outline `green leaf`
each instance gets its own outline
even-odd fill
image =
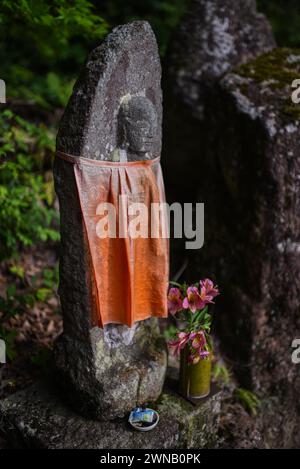
[[[228,370],[225,365],[221,365],[218,363],[216,363],[213,367],[212,374],[213,372],[213,379],[216,381],[222,382],[226,384],[228,384],[230,379],[230,374]]]
[[[164,332],[164,336],[166,340],[170,340],[174,338],[175,338],[177,331],[178,333],[178,328],[173,324],[171,324]]]
[[[237,388],[234,393],[235,396],[238,401],[243,405],[246,410],[250,412],[253,416],[257,416],[257,411],[261,404],[261,403],[258,397],[252,392],[248,390],[241,388]]]
[[[200,322],[198,323],[202,322],[208,309],[207,305],[203,310],[199,310],[195,312],[192,318],[192,321],[193,323]]]
[[[52,290],[48,288],[39,288],[36,293],[36,297],[38,300],[43,302],[47,300],[52,294]]]
[[[169,281],[169,284],[176,286],[179,288],[183,287],[182,286],[182,285],[174,281]]]
[[[15,265],[11,266],[10,269],[9,269],[11,273],[16,275],[19,278],[23,280],[25,275],[25,272],[23,266],[17,265]]]
[[[35,304],[36,300],[34,295],[32,294],[27,294],[23,296],[24,304],[29,307],[33,308]]]
[[[14,297],[16,292],[16,285],[12,284],[8,285],[8,286],[6,290],[6,293],[7,299],[10,299]]]

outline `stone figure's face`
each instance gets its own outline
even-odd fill
[[[132,97],[128,102],[122,104],[120,111],[119,118],[121,145],[122,147],[127,149],[129,153],[137,154],[141,158],[147,153],[151,153],[152,148],[158,125],[156,111],[151,101],[147,98],[140,96],[136,97]]]

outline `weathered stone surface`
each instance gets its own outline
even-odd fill
[[[91,52],[76,84],[60,125],[57,140],[57,149],[68,153],[93,159],[108,160],[111,152],[118,146],[118,122],[117,117],[122,97],[138,95],[147,97],[154,105],[158,118],[158,126],[155,138],[154,154],[159,155],[161,148],[161,130],[162,110],[160,80],[161,76],[161,69],[156,40],[149,23],[141,21],[136,21],[129,24],[115,28],[107,37],[102,44]]]
[[[59,291],[64,323],[64,332],[56,350],[57,381],[64,386],[66,393],[80,411],[100,419],[111,418],[122,415],[137,404],[157,398],[161,392],[166,368],[166,354],[165,345],[160,339],[157,323],[154,319],[139,323],[135,330],[115,326],[109,333],[110,337],[117,336],[121,346],[109,348],[101,330],[97,326],[95,289],[86,238],[72,164],[56,157],[54,170],[55,186],[59,198],[61,222],[61,247]],[[138,21],[115,29],[100,46],[90,54],[75,87],[61,122],[57,140],[57,149],[66,153],[94,159],[113,160],[118,153],[119,146],[124,144],[124,138],[120,136],[120,110],[123,105],[122,120],[124,128],[127,114],[148,113],[155,129],[151,138],[151,149],[146,153],[140,152],[146,159],[160,155],[161,137],[161,111],[160,64],[155,37],[148,23]],[[139,139],[130,138],[129,146],[136,147],[143,144],[144,136],[135,134]],[[133,107],[124,106],[129,102],[135,102]],[[135,155],[129,154],[130,159],[139,159]]]
[[[203,401],[200,406],[196,407],[168,391],[164,392],[159,401],[155,406],[160,414],[160,420],[156,428],[148,433],[138,432],[130,428],[126,419],[122,419],[106,422],[99,422],[80,417],[63,404],[55,395],[41,385],[35,385],[26,390],[15,394],[0,402],[0,415],[1,427],[5,431],[10,442],[15,448],[74,449],[110,449],[123,448],[130,449],[191,448],[212,447],[215,442],[220,410],[220,391]]]
[[[202,187],[206,194],[206,247],[197,255],[198,272],[208,271],[215,275],[222,290],[216,322],[224,349],[232,361],[233,366],[243,386],[252,389],[262,397],[264,404],[262,414],[265,441],[271,446],[296,446],[299,442],[299,427],[300,415],[297,402],[300,390],[300,368],[291,362],[292,340],[299,335],[300,327],[299,307],[300,287],[300,186],[299,182],[300,160],[299,150],[300,116],[298,108],[291,101],[291,82],[300,74],[300,50],[276,49],[224,76],[216,90],[214,106],[211,107],[211,144],[209,154],[204,162],[203,169],[208,176]],[[273,429],[280,428],[280,435]]]
[[[299,367],[291,362],[291,340],[299,334],[299,230],[299,109],[291,100],[293,78],[299,78],[299,50],[278,50],[259,56],[275,46],[268,24],[261,15],[255,15],[254,2],[198,1],[192,3],[194,8],[187,16],[170,52],[166,88],[173,86],[172,94],[166,95],[165,129],[166,183],[171,200],[205,202],[205,247],[196,255],[192,251],[188,268],[184,274],[185,279],[194,280],[206,276],[215,278],[222,291],[216,313],[216,323],[223,348],[230,359],[230,363],[243,386],[255,390],[263,400],[259,419],[265,447],[299,447],[299,411],[297,403],[300,388]],[[222,35],[224,40],[213,42]],[[219,54],[224,44],[227,49]]]
[[[167,56],[164,75],[164,136],[163,147],[166,189],[170,200],[189,202],[195,201],[199,186],[203,176],[202,161],[207,143],[206,137],[209,129],[205,120],[207,109],[208,117],[211,112],[209,102],[213,99],[214,87],[219,79],[237,65],[273,48],[275,43],[270,27],[264,16],[256,11],[255,0],[193,0],[175,35]]]
[[[255,0],[205,0],[193,0],[186,15],[181,24],[169,54],[169,73],[172,77],[173,89],[174,94],[188,106],[192,114],[199,118],[203,117],[206,95],[208,91],[220,77],[237,65],[245,62],[261,53],[272,49],[275,45],[270,26],[262,14],[257,13]]]
[[[76,410],[85,414],[101,420],[109,418],[121,417],[133,407],[146,401],[157,399],[161,392],[165,376],[166,364],[166,357],[165,344],[159,336],[159,332],[156,321],[152,319],[144,322],[134,335],[133,340],[127,345],[121,343],[118,347],[110,348],[103,338],[103,330],[97,327],[93,328],[90,333],[90,339],[86,341],[79,341],[64,335],[59,342],[55,351],[56,363],[54,378],[59,386],[65,393],[66,397]]]

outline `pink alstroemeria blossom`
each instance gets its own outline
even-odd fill
[[[170,313],[170,314],[175,315],[175,314],[183,309],[181,293],[179,289],[177,288],[172,288],[169,290],[168,297],[168,309]]]
[[[190,354],[188,358],[188,360],[190,363],[197,364],[199,361],[204,359],[209,356],[210,352],[205,350],[198,350],[195,352]]]
[[[215,286],[211,280],[207,278],[208,279],[202,280],[200,280],[200,288],[201,288],[200,292],[200,296],[202,300],[205,304],[210,303],[214,303],[213,300],[218,294],[219,296],[219,291],[217,286]]]
[[[201,359],[197,356],[197,357],[192,353],[191,352],[188,356],[188,363],[195,364]]]
[[[202,349],[203,349],[206,344],[206,340],[204,332],[202,330],[197,332],[192,332],[190,335],[191,344],[192,348],[197,349],[195,350]]]
[[[204,308],[205,304],[205,303],[200,296],[198,288],[194,286],[192,286],[187,289],[187,297],[184,298],[183,303],[183,308],[185,309],[189,309],[194,313],[198,310]]]
[[[174,355],[178,355],[180,352],[186,345],[189,340],[189,333],[183,332],[179,332],[177,333],[177,337],[176,339],[170,340],[169,339],[168,344],[170,347],[174,347],[173,351]]]

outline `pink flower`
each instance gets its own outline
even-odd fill
[[[192,286],[187,289],[187,297],[184,298],[183,303],[183,308],[188,309],[189,309],[194,313],[198,310],[204,308],[205,304],[205,303],[200,296],[199,291],[197,287]]]
[[[182,332],[178,332],[177,335],[177,339],[175,339],[168,341],[168,345],[171,347],[174,347],[173,353],[175,354],[173,355],[178,355],[180,352],[186,345],[189,340],[189,333]]]
[[[198,350],[191,353],[188,358],[189,363],[196,364],[201,360],[202,360],[209,356],[210,352],[205,350]]]
[[[188,362],[192,364],[194,364],[199,363],[197,362],[201,359],[197,356],[197,357],[192,353],[190,353],[188,357]]]
[[[201,290],[200,296],[202,300],[205,304],[210,303],[214,303],[213,300],[217,295],[219,295],[218,287],[214,285],[212,281],[210,279],[206,279],[204,280],[200,280],[200,284]]]
[[[169,312],[173,315],[182,310],[183,309],[181,293],[179,289],[177,288],[172,288],[169,290],[168,297],[168,308]]]
[[[197,364],[200,360],[204,359],[209,355],[209,351],[205,350],[205,347],[207,343],[204,331],[201,330],[196,332],[192,332],[189,337],[191,341],[191,349],[190,354],[188,358],[189,363]]]
[[[204,332],[202,330],[197,332],[192,332],[190,335],[191,344],[192,348],[197,349],[195,350],[202,349],[203,349],[206,344],[206,340]]]
[[[198,352],[200,359],[203,359],[209,356],[210,354],[210,352],[205,350],[201,350]]]

